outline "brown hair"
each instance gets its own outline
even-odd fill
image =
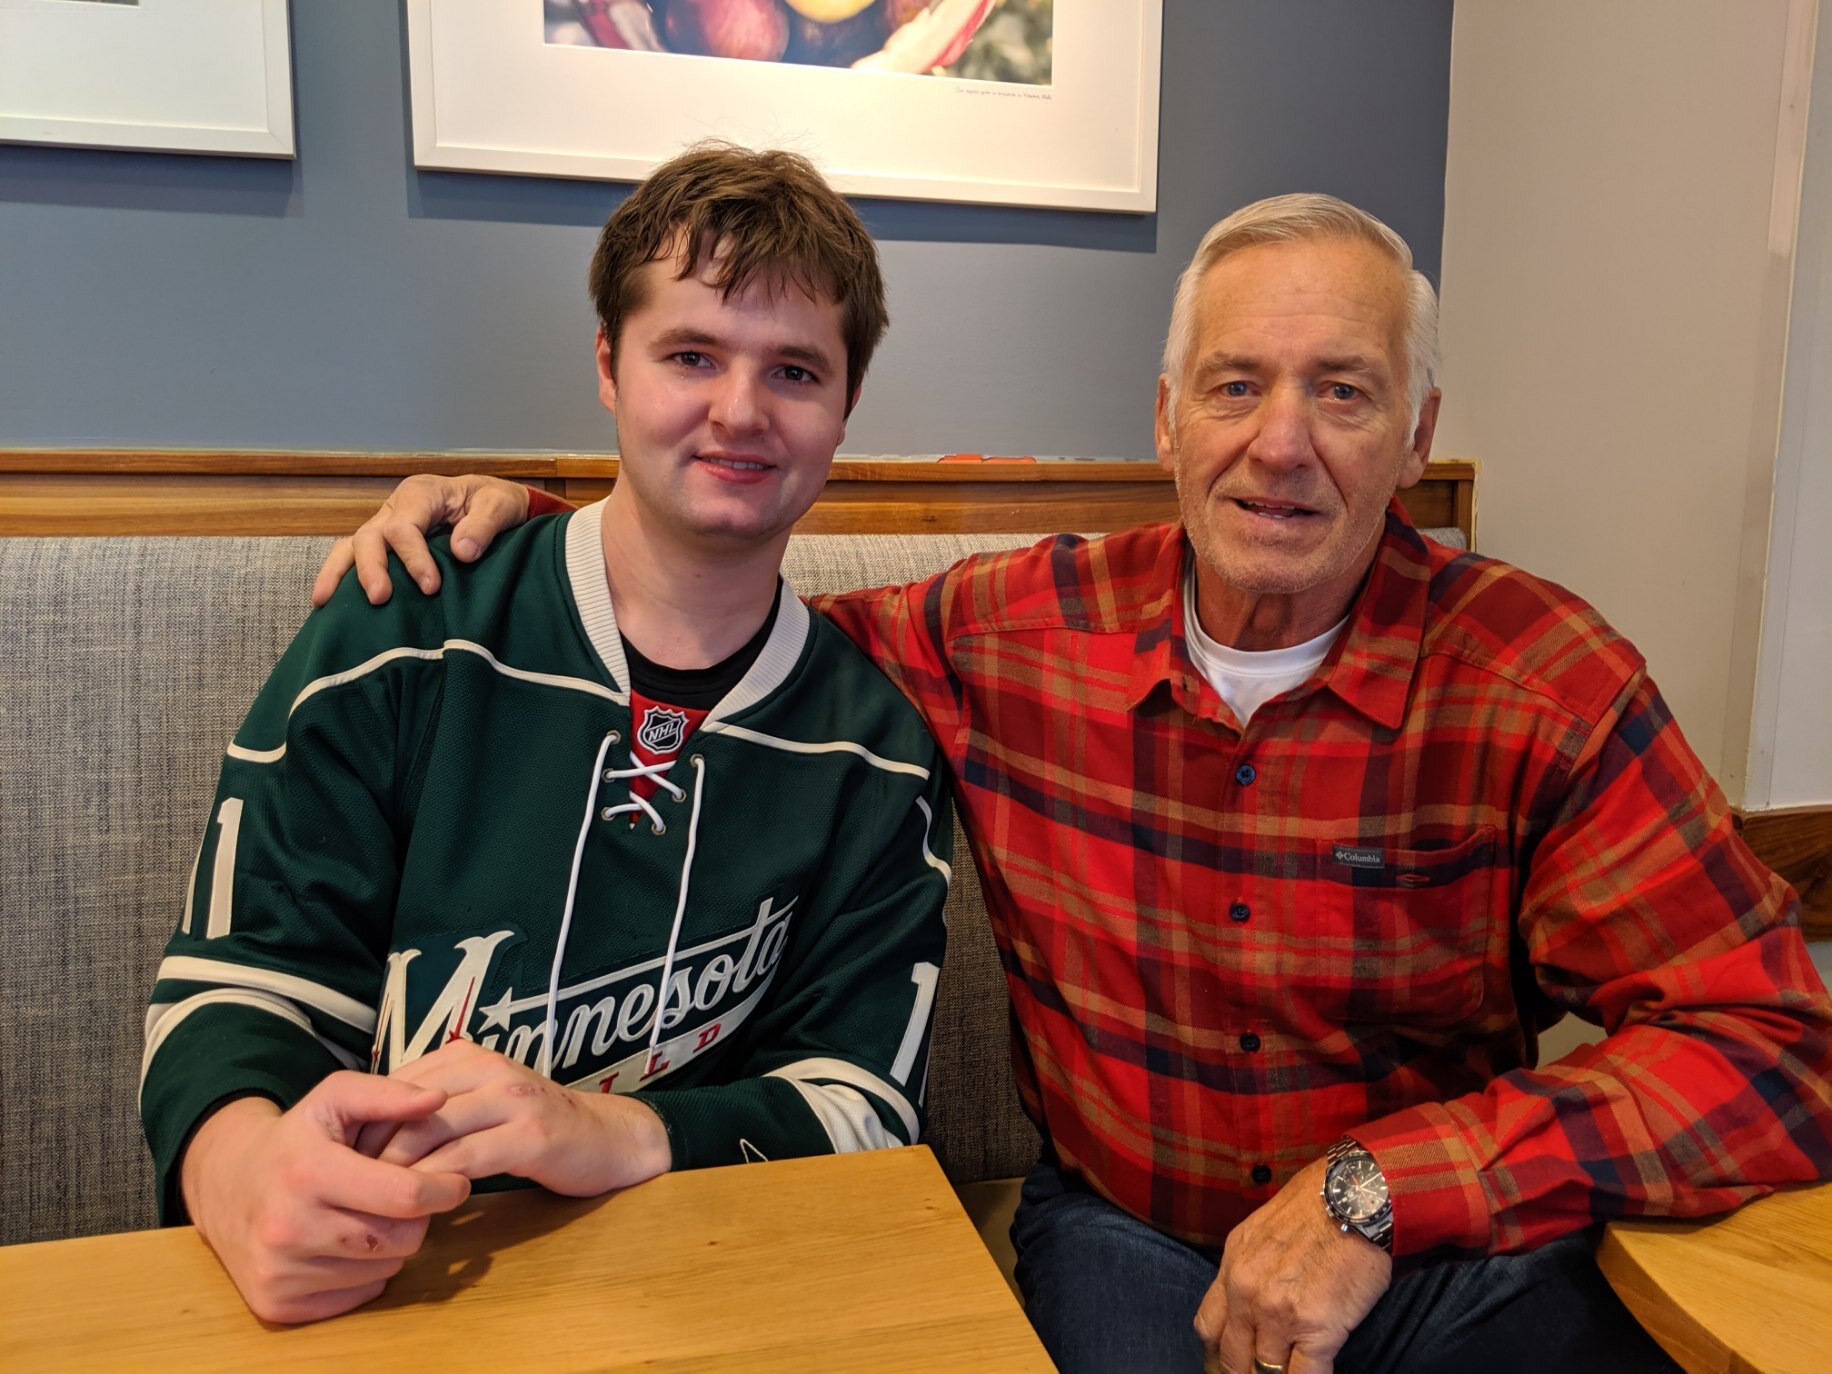
[[[850,205],[833,190],[805,157],[781,150],[755,151],[727,143],[701,143],[655,169],[606,220],[591,262],[588,284],[615,366],[622,322],[642,304],[640,268],[679,249],[685,254],[677,280],[694,276],[704,256],[714,255],[717,286],[727,299],[759,278],[795,284],[813,299],[830,299],[841,307],[841,330],[847,353],[847,410],[889,321],[876,247]]]

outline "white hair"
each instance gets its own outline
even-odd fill
[[[1231,253],[1257,245],[1320,239],[1348,239],[1369,243],[1384,253],[1405,273],[1407,291],[1406,352],[1408,401],[1414,427],[1440,367],[1437,295],[1429,280],[1412,266],[1412,253],[1405,240],[1379,219],[1335,197],[1316,193],[1297,193],[1268,198],[1243,207],[1214,225],[1205,235],[1177,284],[1162,365],[1172,395],[1177,391],[1194,342],[1201,284],[1210,270]]]

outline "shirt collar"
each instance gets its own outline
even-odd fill
[[[1396,497],[1389,503],[1384,534],[1349,619],[1347,628],[1304,690],[1323,687],[1377,724],[1390,729],[1401,725],[1421,646],[1430,584],[1429,558],[1425,544]],[[1164,526],[1165,538],[1156,556],[1152,583],[1162,591],[1159,599],[1142,609],[1141,629],[1130,682],[1129,701],[1135,710],[1156,687],[1166,684],[1179,706],[1199,719],[1225,720],[1225,708],[1218,695],[1197,670],[1188,652],[1181,585],[1182,570],[1189,544],[1180,523]]]
[[[1158,596],[1140,608],[1139,625],[1127,700],[1130,707],[1136,711],[1157,687],[1167,684],[1176,703],[1192,715],[1211,720],[1222,718],[1224,709],[1219,697],[1195,667],[1187,648],[1182,589],[1182,574],[1188,543],[1181,522],[1161,526],[1162,542],[1154,558],[1151,585],[1158,590]]]
[[[1374,722],[1391,730],[1402,724],[1422,644],[1431,577],[1427,547],[1396,497],[1388,505],[1385,533],[1342,640],[1318,672],[1325,687]]]

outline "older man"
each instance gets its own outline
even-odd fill
[[[1614,1215],[1700,1215],[1832,1170],[1832,1007],[1806,956],[1790,891],[1751,856],[1632,648],[1576,596],[1515,569],[1426,541],[1392,498],[1422,474],[1437,417],[1434,293],[1387,226],[1328,196],[1289,196],[1252,205],[1214,226],[1179,283],[1156,406],[1157,457],[1177,478],[1182,522],[969,560],[917,586],[844,595],[822,606],[915,700],[949,757],[1009,975],[1024,1097],[1048,1144],[1013,1226],[1029,1313],[1065,1370],[1192,1368],[1209,1359],[1230,1371],[1608,1369],[1668,1367],[1596,1274],[1587,1229]],[[409,524],[446,510],[480,546],[518,494],[422,480],[358,539],[366,586],[379,590],[384,537],[425,577]],[[1540,1066],[1537,1036],[1568,1012],[1603,1026],[1603,1041]]]

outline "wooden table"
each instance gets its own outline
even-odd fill
[[[1610,1223],[1598,1251],[1599,1266],[1636,1318],[1690,1374],[1823,1374],[1832,1369],[1832,1183],[1791,1188],[1760,1199],[1728,1215],[1698,1222],[1624,1221]]]
[[[926,1146],[681,1173],[605,1198],[577,1201],[531,1191],[482,1196],[433,1224],[424,1247],[376,1302],[349,1314],[306,1327],[272,1327],[253,1318],[194,1229],[180,1228],[0,1248],[0,1370],[261,1370],[281,1366],[439,1372],[464,1369],[619,1370],[1051,1370],[1051,1364]]]

